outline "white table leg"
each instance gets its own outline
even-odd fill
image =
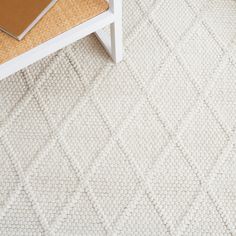
[[[100,41],[112,58],[116,63],[122,61],[123,57],[123,40],[122,33],[123,35],[122,24],[122,0],[109,0],[110,7],[110,11],[114,14],[114,21],[110,26],[111,34],[110,38],[103,30],[96,31],[96,35]]]
[[[110,3],[111,9],[114,14],[115,18],[115,22],[112,24],[111,25],[111,48],[112,56],[113,60],[117,63],[123,60],[123,52],[122,31],[122,0],[110,0]]]

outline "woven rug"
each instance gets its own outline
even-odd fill
[[[124,26],[125,58],[123,62],[117,65],[113,64],[95,37],[90,36],[25,69],[0,83],[0,235],[31,235],[93,236],[102,235],[220,235],[236,235],[236,57],[236,0],[124,0]]]

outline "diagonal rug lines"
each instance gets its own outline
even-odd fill
[[[232,0],[223,1],[211,0],[142,0],[124,1],[124,30],[125,56],[124,61],[117,65],[112,63],[94,36],[89,37],[31,66],[0,84],[0,105],[3,113],[0,131],[0,234],[4,236],[11,235],[58,235],[63,236],[124,235],[236,235],[235,181],[236,177],[233,170],[235,165],[236,121],[235,123],[236,87],[234,78],[236,71],[235,61],[236,55],[236,3]]]

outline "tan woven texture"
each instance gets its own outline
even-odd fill
[[[164,236],[236,236],[236,0],[124,0],[124,33],[125,55],[124,61],[117,65],[112,62],[94,35],[88,37],[0,82],[0,236],[7,236]]]
[[[2,32],[0,32],[0,64],[1,64],[31,49],[52,38],[70,29],[75,26],[80,24],[98,15],[108,9],[108,4],[106,0],[59,0],[56,4],[31,31],[23,40],[19,42],[13,38]]]

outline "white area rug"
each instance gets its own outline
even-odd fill
[[[236,43],[236,1],[230,0],[157,0],[124,0],[125,60],[117,66],[112,63],[93,35],[24,70],[0,83],[0,235],[66,235],[90,236],[104,235],[236,235]]]

